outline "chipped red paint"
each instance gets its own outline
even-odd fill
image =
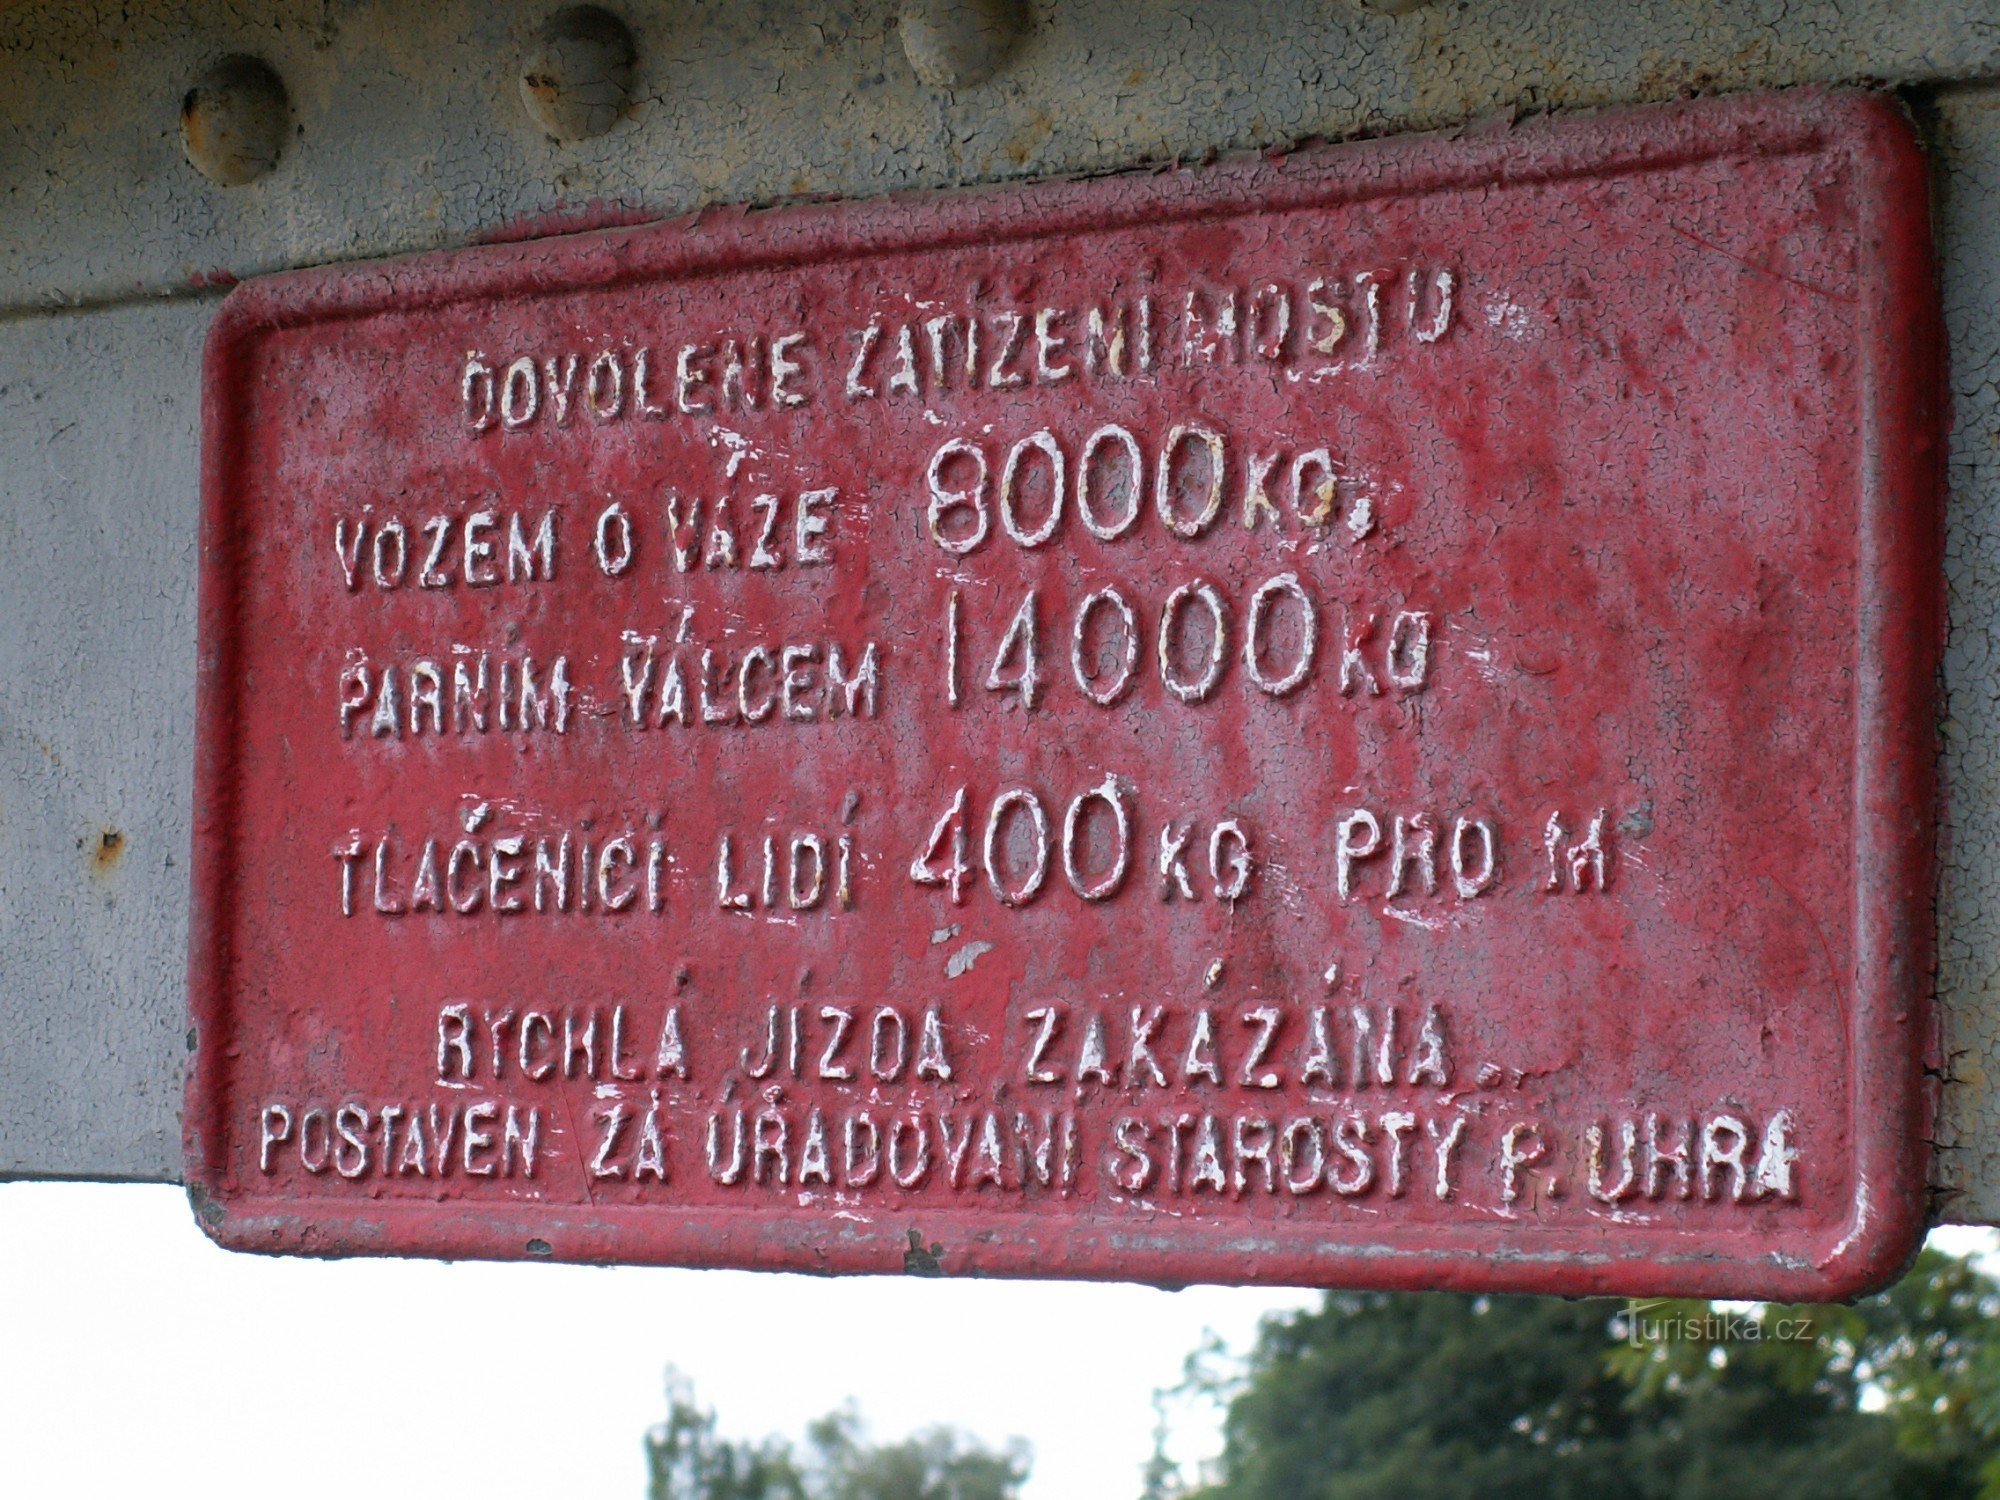
[[[1853,1294],[1894,1274],[1922,1229],[1931,946],[1933,686],[1940,634],[1938,335],[1922,161],[1899,109],[1884,97],[1801,92],[1040,188],[744,215],[266,279],[231,295],[208,344],[188,1179],[209,1232],[234,1248],[1023,1275],[1812,1298]],[[546,723],[506,728],[472,672],[525,656]],[[1210,674],[1207,610],[1228,630]],[[553,514],[553,581],[535,527]]]

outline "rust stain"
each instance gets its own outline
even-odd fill
[[[100,875],[107,874],[117,866],[123,856],[125,845],[125,836],[115,829],[105,828],[93,839],[87,839],[82,842],[88,848],[94,873]]]
[[[1037,110],[1007,144],[1003,154],[1017,166],[1024,165],[1041,151],[1053,133],[1053,119],[1047,111]]]

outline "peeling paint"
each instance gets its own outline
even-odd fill
[[[974,941],[968,943],[949,956],[946,967],[947,979],[956,979],[971,971],[980,956],[994,949],[994,943],[985,941]]]

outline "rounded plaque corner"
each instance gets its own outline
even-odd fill
[[[1856,138],[1871,140],[1889,138],[1916,150],[1921,144],[1916,122],[1905,99],[1889,88],[1852,86],[1821,86],[1797,90],[1809,110],[1831,129]]]
[[[238,281],[221,300],[211,321],[204,341],[203,358],[205,380],[211,384],[215,378],[238,367],[246,345],[271,324],[271,311],[268,292],[257,281]]]
[[[219,1248],[232,1251],[242,1248],[231,1228],[231,1216],[225,1201],[223,1186],[199,1156],[199,1143],[196,1134],[190,1131],[186,1142],[184,1168],[184,1190],[193,1219],[204,1237]]]
[[[1810,1300],[1844,1304],[1885,1290],[1907,1273],[1923,1248],[1929,1224],[1922,1202],[1915,1197],[1900,1194],[1885,1211],[1872,1207],[1865,1183],[1861,1198],[1842,1236],[1825,1256],[1814,1261]]]

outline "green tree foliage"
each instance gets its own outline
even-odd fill
[[[989,1451],[949,1427],[930,1428],[900,1442],[870,1445],[858,1418],[851,1408],[824,1418],[809,1428],[808,1437],[817,1483],[808,1489],[814,1500],[1015,1500],[1030,1469],[1026,1448],[1017,1441],[1002,1452]]]
[[[807,1500],[804,1477],[788,1445],[774,1438],[759,1443],[733,1442],[717,1436],[715,1414],[696,1405],[691,1385],[670,1369],[666,1381],[668,1408],[666,1419],[649,1430],[645,1439],[649,1477],[648,1500]]]
[[[1017,1500],[1030,1469],[1029,1450],[1017,1439],[997,1453],[949,1427],[931,1428],[898,1442],[871,1444],[858,1414],[848,1407],[811,1424],[802,1450],[777,1437],[751,1443],[719,1437],[714,1413],[699,1407],[687,1382],[670,1370],[667,1381],[668,1416],[646,1434],[650,1500]]]
[[[1929,1251],[1895,1289],[1850,1307],[1747,1306],[1692,1302],[1626,1303],[1444,1294],[1330,1294],[1319,1307],[1267,1323],[1241,1377],[1226,1389],[1225,1447],[1216,1481],[1188,1492],[1192,1500],[1477,1500],[1507,1496],[1589,1500],[1818,1500],[1822,1497],[2000,1497],[2000,1288],[1967,1262]],[[1175,1491],[1148,1474],[1155,1493]]]

